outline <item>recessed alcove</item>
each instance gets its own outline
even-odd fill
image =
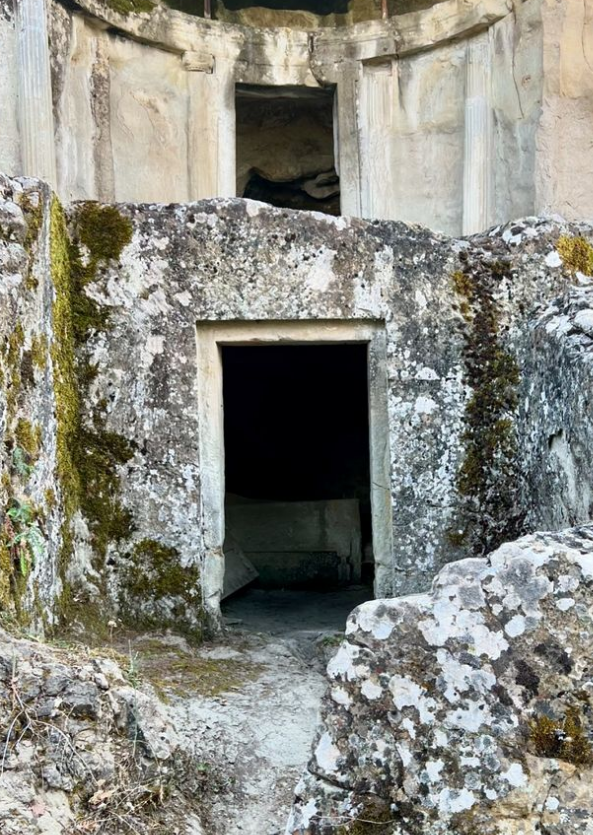
[[[350,0],[223,0],[224,5],[228,10],[235,11],[247,8],[256,7],[279,10],[290,11],[304,11],[313,13],[322,16],[333,14],[345,14],[349,12]]]
[[[334,215],[340,214],[340,184],[336,169],[334,127],[334,88],[276,87],[237,85],[236,97],[237,195],[285,208],[320,211]]]

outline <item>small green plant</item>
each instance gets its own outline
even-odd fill
[[[43,550],[43,539],[33,508],[29,503],[15,501],[11,507],[7,510],[5,524],[5,531],[7,543],[18,565],[21,576],[27,578],[30,571],[35,565]]]
[[[132,652],[131,642],[129,642],[128,649],[128,656],[129,660],[128,667],[126,671],[126,677],[131,686],[135,689],[138,689],[142,681],[142,676],[139,669],[138,658],[138,653]]]
[[[23,449],[19,446],[16,446],[13,451],[12,458],[12,462],[14,470],[19,477],[27,479],[31,476],[34,471],[34,467],[27,460],[27,455]]]

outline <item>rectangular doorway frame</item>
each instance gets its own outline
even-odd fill
[[[368,391],[372,536],[375,567],[375,597],[387,593],[390,588],[393,569],[393,521],[389,433],[388,384],[386,356],[387,341],[384,321],[303,320],[299,321],[256,321],[198,322],[196,326],[197,354],[198,443],[201,478],[200,511],[204,551],[202,574],[203,601],[206,615],[213,629],[221,628],[220,603],[224,580],[225,494],[225,463],[222,347],[229,346],[300,345],[328,345],[362,343],[367,344]]]

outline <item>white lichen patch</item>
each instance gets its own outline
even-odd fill
[[[414,411],[419,415],[431,415],[438,409],[438,405],[432,398],[424,396],[419,396],[416,400],[414,406]]]
[[[365,603],[358,607],[349,618],[346,627],[346,635],[352,634],[360,630],[372,634],[375,639],[382,640],[386,640],[392,633],[395,627],[396,622],[394,618],[397,613],[393,610],[387,600],[383,609],[378,613],[376,605]]]
[[[408,745],[404,743],[397,743],[396,747],[401,759],[402,765],[406,768],[409,766],[412,760],[412,753]]]
[[[515,788],[523,788],[527,783],[527,776],[520,763],[514,763],[500,776]]]
[[[506,623],[504,628],[507,635],[512,638],[516,638],[524,633],[526,628],[526,620],[524,616],[520,615],[515,615]]]
[[[355,663],[360,654],[359,648],[347,642],[343,642],[338,651],[328,664],[327,672],[330,679],[342,678],[348,681],[354,681],[358,678],[359,674]]]
[[[448,814],[457,814],[472,808],[476,802],[476,798],[473,792],[469,791],[465,788],[460,790],[448,788],[443,788],[439,794],[438,799],[438,807],[441,812]]]
[[[315,758],[321,770],[329,774],[333,774],[337,773],[341,755],[340,751],[333,741],[328,733],[322,735],[315,750]]]
[[[576,602],[574,598],[562,598],[557,600],[555,605],[561,612],[566,612],[574,606]]]
[[[331,689],[331,697],[336,704],[341,705],[346,707],[350,707],[352,703],[352,700],[348,692],[345,688],[341,687],[335,687]]]
[[[378,684],[370,680],[363,681],[361,688],[361,692],[363,696],[371,701],[381,698],[384,692],[382,687]]]
[[[554,250],[546,255],[545,260],[546,266],[552,269],[556,269],[562,267],[563,263],[562,258],[557,250]]]
[[[441,774],[445,765],[444,760],[429,760],[426,764],[426,774],[427,778],[430,783],[438,783],[441,779]]]
[[[471,651],[479,656],[484,655],[493,660],[497,660],[508,647],[508,643],[501,630],[492,631],[485,625],[482,613],[460,609],[454,600],[449,599],[445,600],[440,599],[435,605],[432,619],[423,619],[419,625],[424,638],[432,645],[436,647],[445,646],[447,642],[453,638],[465,638],[470,641]]]
[[[457,703],[462,695],[470,690],[477,694],[483,694],[489,691],[496,683],[496,676],[490,671],[483,669],[477,669],[467,664],[461,663],[448,650],[440,649],[437,653],[437,659],[442,668],[441,679],[445,686],[443,693],[446,700],[452,704]]]
[[[390,679],[388,686],[393,698],[394,705],[401,711],[405,708],[410,707],[415,708],[417,712],[421,723],[426,724],[431,724],[434,720],[433,712],[436,705],[435,700],[428,696],[425,689],[409,678],[396,675]]]

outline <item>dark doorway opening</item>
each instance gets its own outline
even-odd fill
[[[273,87],[238,85],[236,94],[237,194],[283,208],[320,211],[332,215],[340,215],[340,186],[336,166],[334,146],[334,92],[333,88]]]
[[[247,585],[268,589],[295,589],[325,592],[373,581],[370,487],[367,345],[361,344],[228,346],[222,348],[226,487],[225,596]]]

